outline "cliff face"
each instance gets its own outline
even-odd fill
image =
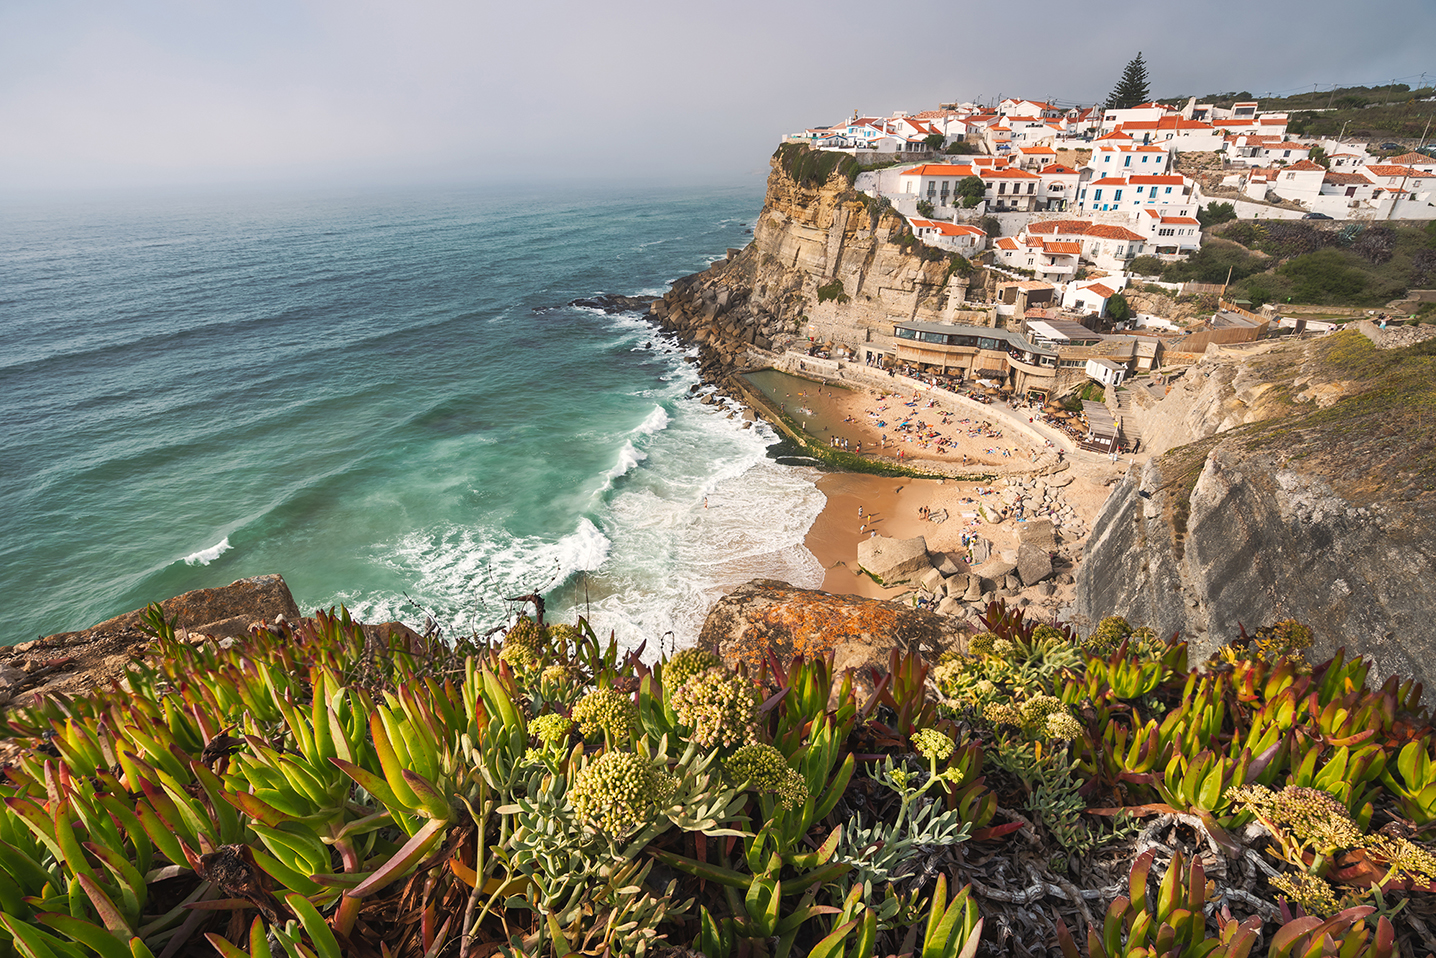
[[[1133,470],[1114,491],[1095,523],[1078,576],[1075,612],[1090,623],[1112,613],[1165,632],[1180,631],[1204,654],[1237,634],[1240,622],[1250,630],[1290,616],[1311,625],[1318,639],[1314,654],[1323,657],[1341,646],[1374,658],[1379,674],[1407,673],[1436,688],[1436,402],[1436,342],[1381,350],[1356,330],[1314,341],[1270,347],[1253,357],[1204,363],[1188,375],[1189,382],[1149,411],[1147,422],[1166,422],[1166,441],[1191,440]]]
[[[942,321],[963,299],[969,279],[951,268],[947,256],[936,259],[919,256],[920,244],[898,242],[906,232],[906,221],[886,206],[853,190],[845,176],[836,172],[820,185],[806,185],[794,178],[775,155],[764,206],[754,230],[754,242],[703,272],[680,280],[650,310],[661,324],[701,346],[705,373],[711,375],[741,362],[747,344],[772,350],[801,335],[861,344],[877,333],[890,335],[893,320]]]

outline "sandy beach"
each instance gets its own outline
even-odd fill
[[[969,409],[953,410],[926,396],[910,392],[877,391],[825,385],[792,377],[793,387],[771,397],[812,436],[873,458],[900,461],[938,461],[1008,469],[1041,460],[1048,450],[1015,430],[1005,429],[1001,416],[985,417]]]
[[[909,586],[885,589],[857,569],[858,542],[873,535],[902,539],[923,535],[930,553],[946,553],[964,565],[969,554],[963,536],[980,536],[991,542],[993,556],[1015,553],[1021,526],[1014,513],[993,523],[1010,497],[1005,479],[976,482],[945,479],[892,478],[853,473],[830,473],[816,483],[828,500],[804,542],[825,568],[824,591],[875,598],[895,598],[911,591]],[[931,439],[925,448],[913,432],[896,435],[915,438],[900,445],[914,459],[968,457],[972,463],[1014,465],[1014,460],[1033,459],[1034,444],[1022,437],[1000,437],[979,433],[981,421],[963,422],[964,416],[927,406],[925,398],[911,407],[912,396],[881,395],[869,391],[815,386],[788,397],[789,409],[810,409],[815,417],[838,422],[828,436],[814,428],[819,438],[838,437],[855,452],[860,441],[865,455],[875,447],[891,456],[896,431],[885,430],[876,423],[902,421],[889,417],[904,414],[944,434],[946,451],[938,454]],[[1131,465],[1131,456],[1113,464],[1106,457],[1078,455],[1053,483],[1061,482],[1060,499],[1077,518],[1061,536],[1059,555],[1069,566],[1079,562],[1086,532],[1106,499],[1111,484]],[[1071,584],[1059,582],[1053,595],[1034,600],[1041,609],[1054,611],[1071,600]],[[880,435],[889,432],[885,450]]]

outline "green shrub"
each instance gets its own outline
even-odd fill
[[[816,292],[819,304],[835,299],[839,304],[845,304],[850,301],[850,297],[845,293],[842,281],[835,278],[831,283],[817,288]]]
[[[1166,264],[1154,256],[1140,256],[1131,260],[1128,265],[1128,271],[1142,276],[1160,276]]]

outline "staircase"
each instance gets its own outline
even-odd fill
[[[1137,425],[1137,416],[1130,389],[1121,389],[1110,386],[1105,393],[1106,404],[1111,411],[1119,426],[1119,434],[1123,447],[1130,450],[1139,447],[1141,435]],[[1133,388],[1144,388],[1135,384]]]

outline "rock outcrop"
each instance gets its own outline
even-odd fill
[[[920,536],[908,539],[895,539],[887,537],[874,537],[858,541],[857,558],[860,567],[886,585],[909,581],[919,581],[927,574],[935,571],[928,553],[925,539]]]
[[[665,329],[698,346],[700,371],[708,381],[719,382],[731,371],[748,367],[750,351],[778,351],[797,338],[864,342],[870,329],[890,333],[893,319],[951,321],[968,288],[968,274],[951,268],[950,257],[911,241],[906,221],[888,206],[853,189],[847,177],[836,171],[823,184],[807,185],[792,178],[779,152],[774,158],[764,206],[754,230],[754,241],[700,273],[677,280],[666,294],[650,306],[650,315]]]
[[[726,660],[760,664],[769,648],[782,660],[798,652],[810,656],[835,653],[835,669],[886,665],[891,648],[921,651],[934,662],[944,650],[966,648],[966,630],[958,619],[892,602],[800,589],[780,581],[759,579],[744,584],[719,601],[708,614],[697,644],[716,650]]]
[[[1315,655],[1323,657],[1341,646],[1372,658],[1381,676],[1404,673],[1436,688],[1436,429],[1436,351],[1427,344],[1382,350],[1355,330],[1314,341],[1285,344],[1263,352],[1242,370],[1214,363],[1207,378],[1224,385],[1197,389],[1209,405],[1190,408],[1187,421],[1212,433],[1133,469],[1114,491],[1096,521],[1079,572],[1074,612],[1086,626],[1111,613],[1165,632],[1180,631],[1203,654],[1238,634],[1239,623],[1250,630],[1290,617],[1310,625],[1316,637]]]
[[[144,610],[134,610],[81,631],[60,633],[0,650],[0,705],[6,704],[23,692],[57,692],[71,694],[104,684],[123,675],[126,667],[151,640],[142,629]],[[288,621],[297,621],[301,614],[281,575],[271,574],[238,580],[227,586],[194,590],[160,603],[168,620],[190,633],[230,639],[244,635],[253,624],[283,617]]]

